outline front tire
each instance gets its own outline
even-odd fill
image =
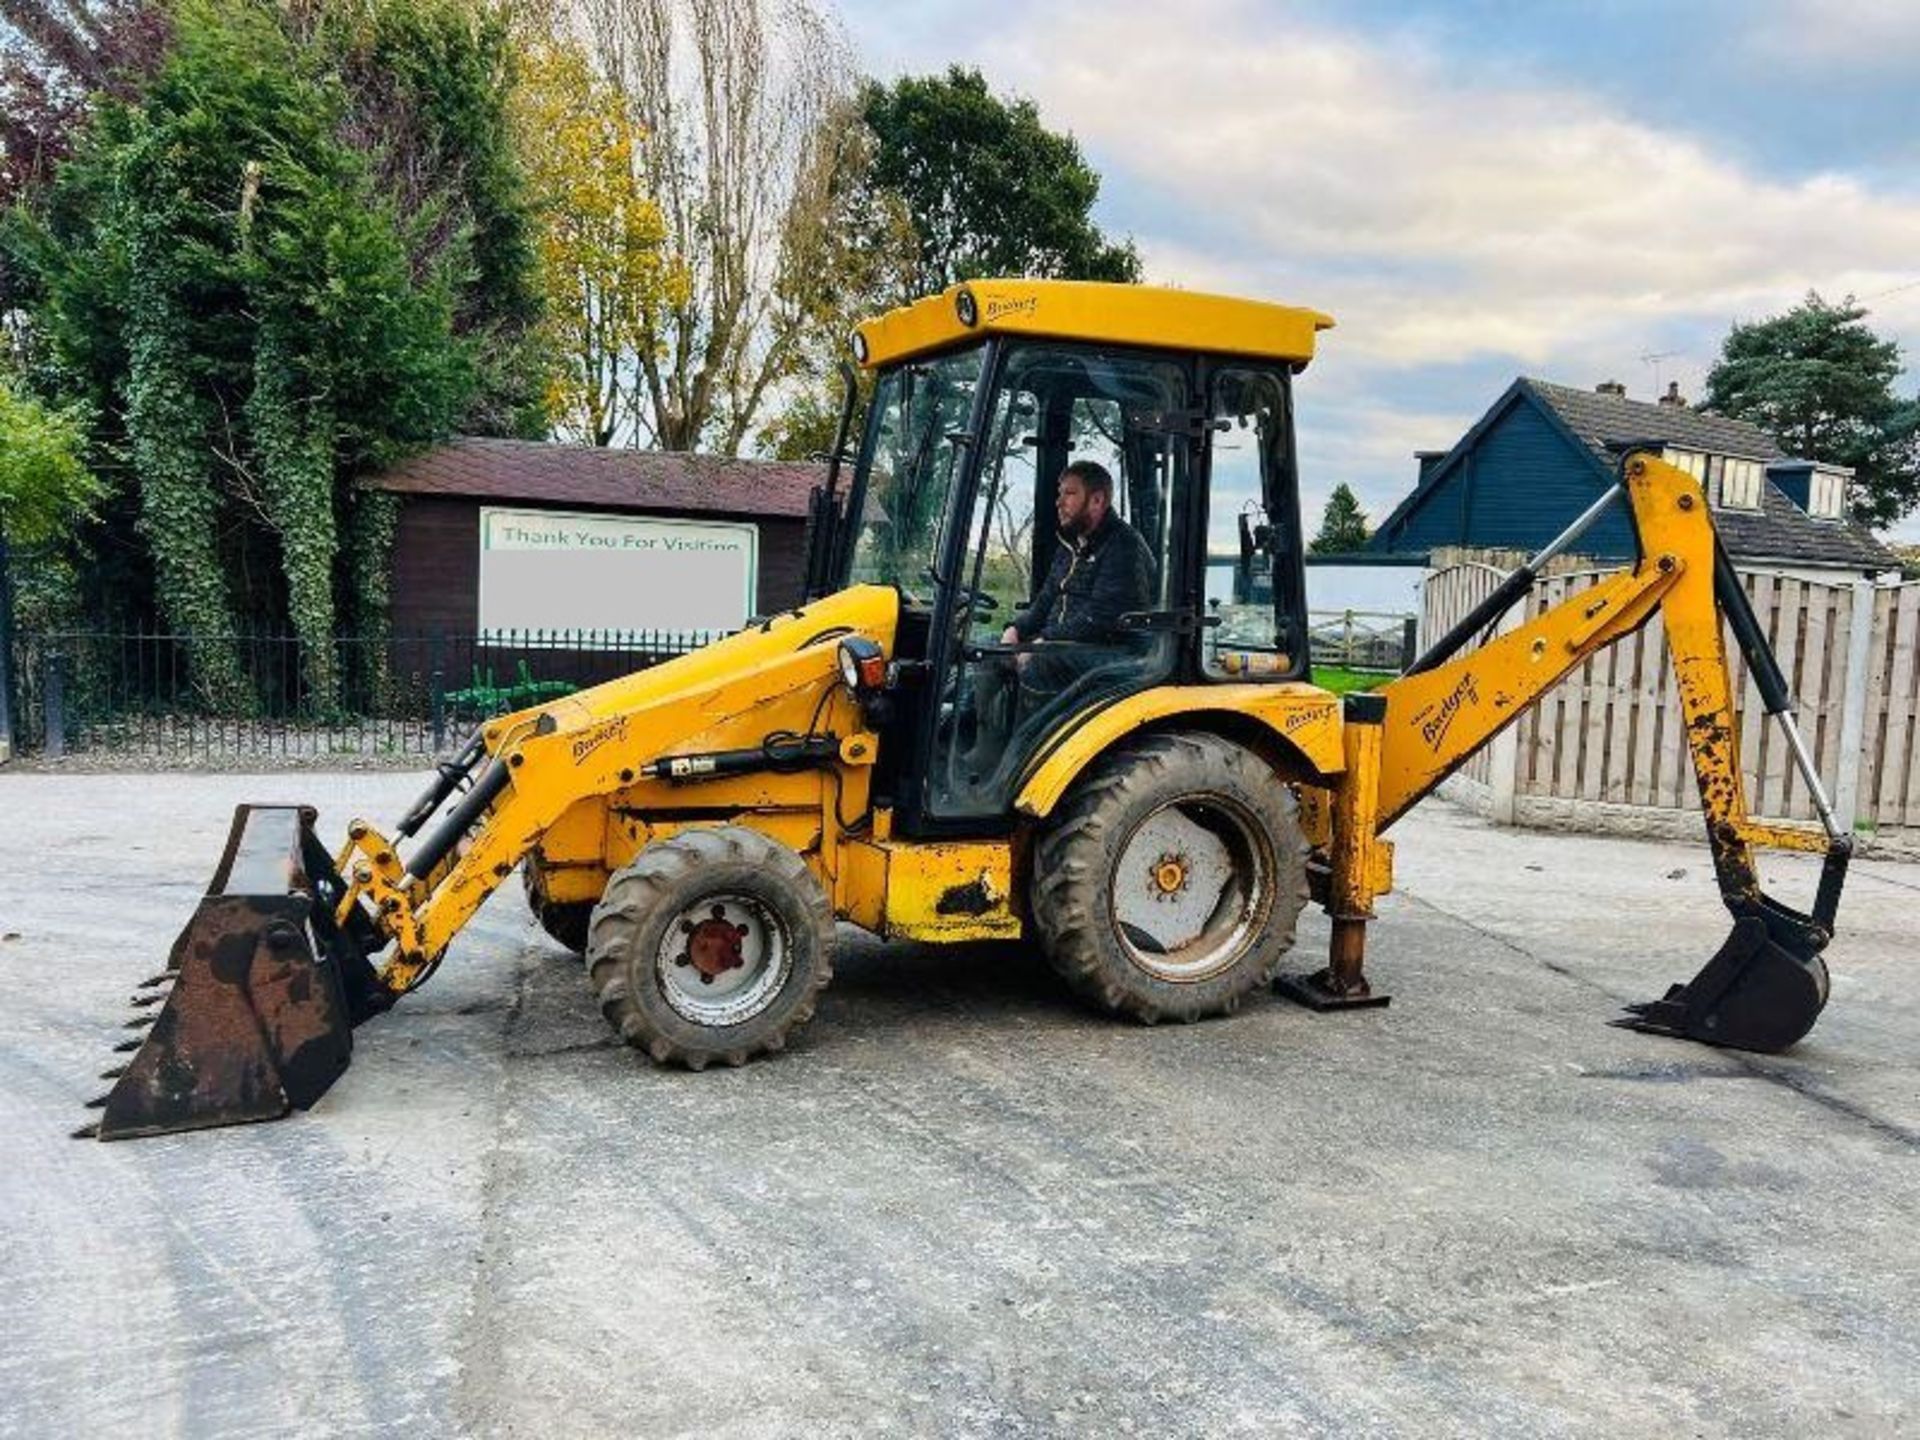
[[[1101,761],[1075,788],[1035,848],[1032,916],[1050,961],[1075,990],[1106,1009],[1152,1023],[1164,1018],[1188,1021],[1233,1012],[1247,995],[1269,982],[1295,938],[1297,919],[1307,900],[1306,844],[1294,795],[1265,762],[1241,747],[1208,733],[1154,736],[1123,747]]]
[[[834,915],[820,884],[797,853],[749,828],[731,826],[692,831],[649,845],[612,879],[593,913],[587,949],[588,978],[603,1013],[625,1040],[661,1063],[678,1063],[697,1070],[716,1060],[739,1066],[755,1055],[782,1049],[791,1030],[809,1019],[831,974]]]
[[[591,901],[559,902],[547,898],[542,867],[536,856],[528,856],[522,871],[524,893],[530,911],[545,933],[577,956],[583,955],[587,947],[589,927],[594,906]]]

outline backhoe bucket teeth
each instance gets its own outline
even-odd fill
[[[1810,947],[1797,954],[1793,940],[1773,929],[1757,914],[1739,917],[1727,940],[1690,983],[1673,986],[1662,999],[1627,1006],[1628,1014],[1611,1023],[1627,1028],[1684,1038],[1735,1049],[1774,1054],[1794,1044],[1812,1029],[1829,996],[1829,973],[1818,951]]]
[[[342,892],[338,875],[311,831],[315,812],[305,807],[240,806],[212,885],[172,948],[167,976],[172,986],[144,1039],[107,1095],[97,1124],[81,1133],[116,1139],[270,1119],[313,1104],[348,1066],[354,1022],[376,1009],[377,982],[358,940],[334,925],[332,910]]]

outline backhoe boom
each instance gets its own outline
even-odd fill
[[[1376,837],[1583,662],[1661,615],[1719,888],[1736,922],[1734,936],[1694,982],[1634,1011],[1627,1024],[1742,1048],[1776,1050],[1804,1035],[1826,1001],[1827,977],[1819,954],[1830,939],[1852,841],[1838,826],[1795,726],[1785,682],[1718,543],[1697,480],[1647,452],[1632,452],[1622,459],[1620,485],[1597,502],[1565,534],[1513,575],[1402,678],[1382,688],[1376,776],[1349,770],[1336,800],[1335,834],[1363,825]],[[1723,616],[1749,661],[1768,711],[1783,723],[1825,828],[1760,823],[1749,814],[1739,768],[1737,719],[1722,627]],[[1542,566],[1624,493],[1642,549],[1638,563],[1470,651],[1459,653],[1527,594]],[[1329,1001],[1371,995],[1361,970],[1364,922],[1372,915],[1371,865],[1350,833],[1335,854],[1329,888],[1336,936],[1330,966],[1312,980]],[[1758,847],[1823,853],[1827,860],[1811,914],[1782,905],[1762,891],[1752,851]],[[1354,792],[1373,791],[1363,808]],[[1350,711],[1349,725],[1370,718]]]

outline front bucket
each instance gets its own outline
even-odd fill
[[[1783,1051],[1809,1032],[1828,1000],[1829,978],[1825,962],[1815,950],[1801,956],[1779,940],[1762,917],[1751,914],[1739,918],[1725,943],[1692,981],[1672,987],[1662,999],[1628,1006],[1629,1014],[1612,1023],[1627,1028],[1691,1039],[1718,1046],[1767,1053]]]
[[[78,1134],[117,1139],[276,1118],[315,1102],[350,1063],[352,1024],[366,1011],[373,973],[358,942],[333,924],[332,909],[341,891],[338,876],[312,832],[314,812],[306,807],[241,806],[210,890],[173,946],[167,972],[151,983],[172,985],[140,1048],[102,1101],[100,1121]]]

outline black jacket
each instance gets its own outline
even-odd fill
[[[1110,513],[1097,530],[1070,541],[1063,536],[1045,582],[1029,608],[1014,617],[1012,623],[1022,640],[1109,641],[1119,638],[1118,617],[1125,613],[1152,609],[1155,598],[1155,559],[1140,534],[1117,514]]]

